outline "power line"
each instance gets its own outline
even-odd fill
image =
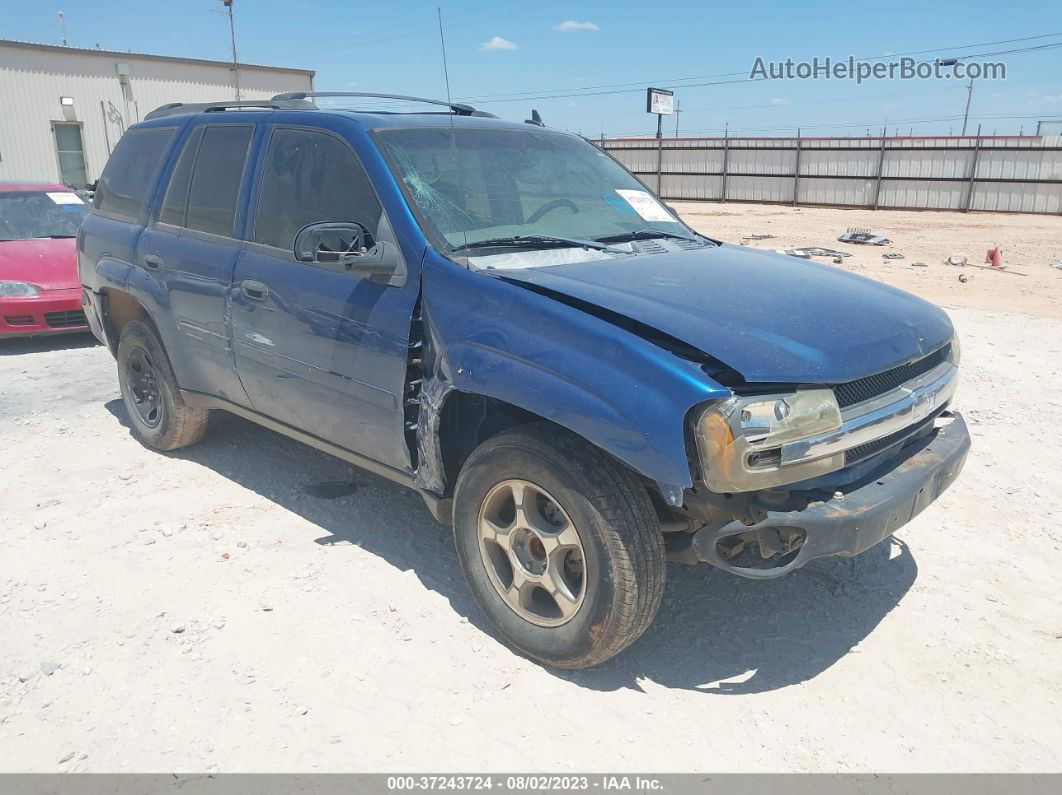
[[[588,86],[578,89],[545,89],[520,93],[462,96],[457,99],[469,101],[475,100],[485,104],[534,99],[546,99],[608,95],[626,93],[641,93],[646,85],[661,85],[677,89],[760,81],[764,79],[746,77],[737,80],[690,83],[685,81],[722,77],[735,77],[748,74],[748,69],[740,71],[658,80]],[[990,46],[1062,36],[1062,31],[1021,38],[895,53],[857,58],[853,61],[858,63],[906,56]],[[967,55],[963,58],[983,57],[989,55],[1011,54],[1061,47],[1059,43]],[[564,93],[549,94],[550,90]],[[632,86],[640,88],[627,88]]]

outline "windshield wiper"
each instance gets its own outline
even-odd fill
[[[453,248],[453,252],[483,248],[505,247],[516,248],[527,248],[574,247],[611,252],[622,253],[601,241],[575,239],[550,235],[532,234],[492,238],[466,243]]]
[[[639,230],[594,238],[598,242],[611,243],[662,238],[688,240],[695,241],[697,238],[660,230],[647,229]]]
[[[66,234],[53,234],[49,235],[38,236],[36,239],[67,239],[76,238],[76,235]]]

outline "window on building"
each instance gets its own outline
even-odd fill
[[[53,128],[60,171],[61,180],[63,184],[78,189],[85,189],[88,183],[83,148],[81,125],[77,123],[54,123]]]
[[[128,131],[120,140],[111,155],[98,183],[93,205],[100,210],[132,218],[138,217],[153,177],[158,168],[163,154],[174,132],[173,128],[147,128]]]
[[[281,128],[273,132],[266,155],[254,228],[254,242],[292,251],[297,231],[306,225],[319,222],[340,221],[362,223],[375,237],[383,211],[364,170],[354,154],[346,144],[332,136],[321,132]]]
[[[204,129],[188,191],[187,209],[185,226],[190,229],[219,235],[232,236],[236,209],[247,153],[253,130],[251,126],[211,126]]]
[[[203,127],[195,129],[187,139],[180,156],[171,176],[159,218],[161,222],[178,226],[185,226],[190,184],[195,161],[203,135]]]

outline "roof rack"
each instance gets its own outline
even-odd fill
[[[411,102],[434,105],[448,108],[457,115],[496,118],[493,114],[478,110],[467,104],[402,95],[355,92],[289,92],[274,96],[273,100],[279,101],[302,100],[319,97],[351,97],[385,99]]]
[[[262,109],[315,109],[314,104],[297,97],[287,97],[283,95],[272,99],[262,100],[226,101],[206,103],[171,103],[162,106],[152,111],[145,116],[145,120],[169,116],[208,112],[222,111],[235,108]]]

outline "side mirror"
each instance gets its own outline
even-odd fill
[[[307,225],[297,233],[294,243],[294,254],[298,261],[328,265],[337,270],[369,276],[394,274],[401,264],[401,258],[397,249],[393,244],[383,241],[376,241],[364,225],[354,222],[326,222]]]

